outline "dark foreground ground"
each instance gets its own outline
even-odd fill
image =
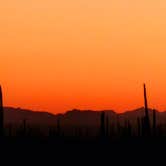
[[[111,142],[105,141],[69,141],[49,139],[29,138],[2,138],[0,144],[1,162],[4,160],[6,166],[9,163],[13,165],[42,165],[40,164],[49,165],[95,165],[141,165],[151,165],[151,163],[158,165],[165,165],[166,161],[166,139],[164,138],[153,139],[149,138],[143,139],[125,139]]]

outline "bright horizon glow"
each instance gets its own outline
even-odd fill
[[[147,86],[147,90],[149,107],[158,109],[162,111],[166,110],[166,79],[165,75],[166,67],[165,63],[166,59],[166,4],[165,0],[148,0],[144,1],[122,0],[63,0],[59,1],[49,0],[30,0],[26,1],[18,0],[5,0],[0,3],[0,84],[2,85],[4,94],[4,105],[9,106],[48,111],[53,113],[62,112],[75,108],[82,109],[92,109],[97,110],[112,109],[118,112],[122,112],[143,106],[143,83],[145,82]]]

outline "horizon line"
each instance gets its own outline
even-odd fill
[[[144,106],[135,108],[134,109],[126,110],[122,112],[117,112],[116,110],[112,109],[102,109],[98,110],[92,109],[82,109],[74,108],[69,110],[63,111],[65,112],[60,112],[54,113],[49,111],[43,110],[36,110],[28,108],[19,107],[9,106],[4,106],[4,108],[10,108],[18,110],[20,109],[21,110],[34,112],[43,113],[47,113],[55,115],[62,114],[66,114],[68,112],[77,110],[76,111],[84,112],[89,111],[96,112],[109,111],[107,112],[111,111],[117,114],[122,114],[128,112],[133,112],[137,110],[144,109],[146,108]],[[148,108],[149,111],[156,110],[158,112],[162,112],[160,113],[165,112],[166,112],[166,110],[163,110],[163,111],[153,108]]]

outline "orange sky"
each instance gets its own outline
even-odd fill
[[[37,110],[46,110],[52,112],[63,112],[72,108],[89,109],[113,109],[119,112],[139,107],[143,105],[142,83],[146,82],[148,89],[149,103],[150,107],[155,107],[161,110],[166,110],[166,78],[165,74],[166,68],[166,0],[71,0],[62,0],[58,1],[52,0],[6,0],[0,2],[0,83],[3,85],[5,105],[32,109]]]

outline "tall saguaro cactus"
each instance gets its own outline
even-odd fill
[[[144,83],[144,99],[145,113],[145,125],[144,123],[145,127],[144,125],[146,131],[146,135],[149,135],[150,133],[150,122],[149,115],[148,106],[147,97],[146,86]]]
[[[4,133],[3,129],[4,131],[4,119],[3,116],[4,118],[4,114],[3,110],[4,112],[3,107],[3,100],[2,89],[0,85],[0,136],[2,137]]]

